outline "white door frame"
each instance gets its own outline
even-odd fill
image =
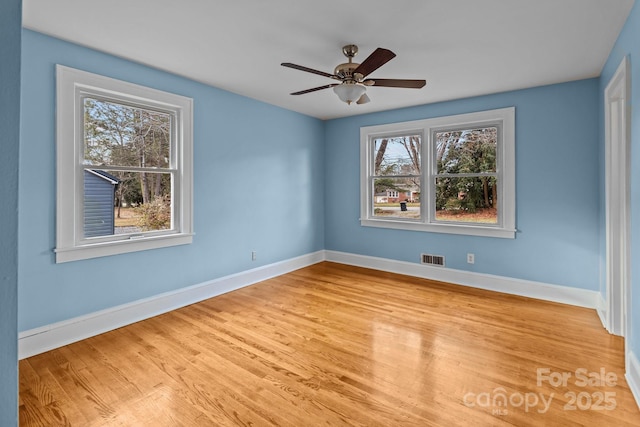
[[[604,316],[606,329],[613,334],[627,337],[632,323],[627,319],[631,315],[629,292],[630,264],[629,260],[630,206],[629,176],[630,168],[630,146],[629,141],[630,131],[629,108],[628,59],[624,57],[616,72],[606,87],[604,95],[605,109],[605,186],[606,268],[605,278],[606,282]]]

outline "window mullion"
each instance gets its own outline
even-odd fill
[[[435,175],[437,172],[437,163],[436,148],[433,135],[433,129],[429,128],[425,128],[425,133],[427,140],[426,154],[427,152],[426,170],[424,174],[426,182],[425,187],[427,190],[427,203],[424,203],[425,207],[425,223],[430,223],[433,221],[435,214]]]

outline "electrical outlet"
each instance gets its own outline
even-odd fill
[[[475,262],[475,255],[472,253],[467,253],[467,263],[470,264],[474,264]]]
[[[251,254],[251,260],[254,261],[257,259],[257,255],[256,251],[252,251]]]

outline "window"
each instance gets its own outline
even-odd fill
[[[58,65],[57,70],[57,233],[56,262],[64,262],[190,243],[192,239],[192,99]]]
[[[365,127],[361,128],[361,225],[366,226],[508,238],[515,238],[515,108],[495,110],[409,122]]]

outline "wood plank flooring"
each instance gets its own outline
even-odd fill
[[[624,379],[623,340],[605,333],[595,311],[325,262],[21,361],[20,366],[20,426],[36,426],[472,426],[640,426],[640,413]]]

